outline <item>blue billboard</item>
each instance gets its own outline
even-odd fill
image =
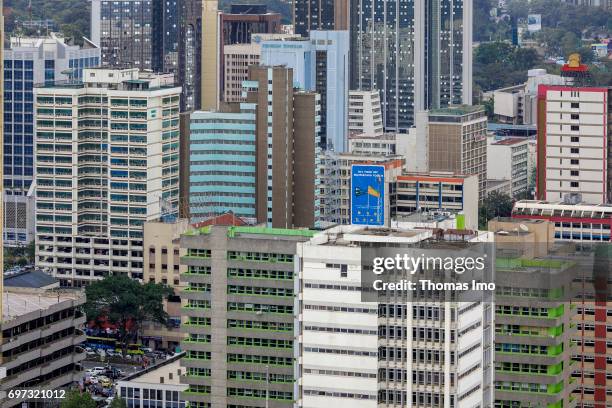
[[[384,226],[384,174],[385,170],[384,166],[362,165],[353,165],[351,172],[351,224],[355,225]]]

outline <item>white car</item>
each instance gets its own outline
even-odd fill
[[[97,366],[99,367],[94,367],[89,370],[92,374],[92,375],[96,375],[95,376],[104,374],[106,371],[107,370],[103,367]]]

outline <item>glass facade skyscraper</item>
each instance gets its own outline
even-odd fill
[[[359,0],[350,9],[351,53],[351,89],[380,90],[385,128],[391,131],[403,131],[413,125],[415,112],[420,110],[443,107],[452,104],[471,104],[472,92],[472,0],[427,0],[423,2],[408,0],[385,1],[379,0]]]

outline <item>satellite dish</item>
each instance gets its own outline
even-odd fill
[[[525,225],[521,223],[520,225],[519,223],[519,227],[521,231],[525,232],[529,232],[529,228]]]

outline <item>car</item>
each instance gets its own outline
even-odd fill
[[[99,378],[98,376],[98,381],[101,386],[105,388],[109,388],[112,387],[113,383],[108,377],[104,376],[100,376]]]
[[[106,372],[106,368],[105,367],[97,366],[98,367],[94,367],[87,371],[91,371],[92,375],[94,375],[96,376],[104,374]]]
[[[151,348],[147,347],[141,347],[140,350],[141,350],[145,353],[153,353],[153,350]]]

